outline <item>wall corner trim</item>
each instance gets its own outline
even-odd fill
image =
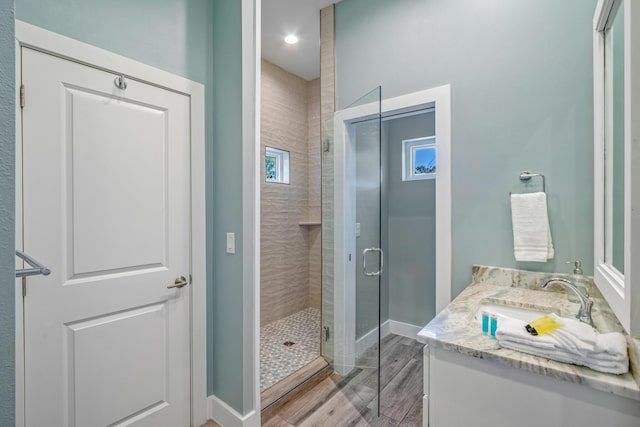
[[[207,399],[207,418],[215,421],[219,424],[225,427],[258,427],[260,424],[260,414],[254,410],[245,415],[241,415],[234,409],[215,395],[210,395]]]
[[[243,345],[242,364],[243,368],[242,391],[243,411],[248,411],[248,424],[237,425],[260,425],[260,220],[260,172],[261,168],[260,153],[260,74],[261,0],[241,0],[242,74],[242,170],[243,176],[242,185],[243,275],[242,279],[243,291]]]

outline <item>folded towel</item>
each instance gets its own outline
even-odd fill
[[[595,329],[588,324],[581,321],[576,318],[562,318],[554,313],[548,314],[557,321],[563,324],[563,327],[552,331],[552,333],[566,335],[568,338],[578,340],[583,343],[593,345],[595,344],[599,335]]]
[[[570,350],[582,355],[593,352],[596,341],[597,333],[592,327],[576,319],[561,318],[554,313],[548,315],[553,318],[564,327],[554,330],[547,334],[539,335],[535,337],[528,333],[524,326],[525,322],[505,317],[499,324],[496,336],[499,339],[507,339],[524,344],[534,344],[542,348],[561,348]]]
[[[560,343],[560,347],[568,349],[583,356],[590,352],[593,352],[598,335],[594,328],[587,324],[576,319],[570,318],[561,318],[554,313],[549,315],[554,318],[564,326],[553,331],[549,334]]]
[[[610,356],[616,360],[621,359],[628,358],[627,345],[626,337],[620,333],[608,333],[606,334],[601,334],[597,336],[596,347],[604,353],[602,356]]]
[[[558,349],[553,350],[540,348],[535,347],[531,345],[527,345],[508,340],[499,342],[501,347],[542,357],[560,362],[578,365],[586,366],[594,370],[607,373],[618,374],[622,374],[628,372],[629,366],[628,358],[621,360],[604,360],[594,357],[581,357],[569,352]]]
[[[498,324],[496,337],[500,346],[506,348],[531,354],[567,363],[586,366],[599,371],[610,373],[619,374],[627,372],[629,364],[626,339],[622,334],[618,333],[599,334],[590,326],[575,319],[561,318],[554,314],[550,315],[556,318],[564,326],[544,335],[533,336],[526,331],[526,323],[517,319],[503,318]]]
[[[519,194],[511,194],[511,202],[512,220],[514,244],[514,254],[517,261],[525,261],[544,262],[554,257],[554,250],[550,230],[548,218],[546,193],[542,192],[537,193]]]
[[[588,360],[584,361],[583,365],[597,371],[619,375],[628,372],[629,368],[629,360],[625,359],[624,361],[612,362],[605,362],[594,360]]]
[[[533,339],[536,346],[543,349],[553,350],[558,347],[558,343],[556,339],[549,334],[543,335],[533,336],[526,331],[526,323],[525,322],[507,317],[501,317],[497,324],[496,337],[499,343],[505,340],[526,346],[531,345]]]

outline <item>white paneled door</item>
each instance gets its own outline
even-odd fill
[[[121,425],[187,427],[190,422],[190,357],[189,286],[178,287],[190,281],[190,101],[188,96],[128,78],[126,90],[114,84],[115,74],[27,48],[22,48],[22,80],[25,87],[25,104],[22,111],[23,233],[23,250],[51,269],[51,275],[28,277],[24,302],[25,389],[25,426],[102,426]]]

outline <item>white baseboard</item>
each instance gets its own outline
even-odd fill
[[[413,339],[416,339],[418,333],[424,326],[418,326],[398,321],[389,320],[390,326],[390,333]]]
[[[240,414],[234,409],[214,395],[210,395],[207,399],[207,415],[209,419],[213,420],[224,427],[260,427],[260,413],[253,410],[244,416]]]
[[[416,339],[417,334],[423,327],[389,319],[381,324],[381,339],[392,333],[393,334],[414,339]],[[355,354],[356,358],[362,355],[367,349],[376,344],[378,337],[378,328],[374,328],[360,338],[356,340],[356,345]]]
[[[361,356],[364,352],[372,346],[376,344],[378,339],[378,328],[374,328],[360,338],[356,340],[355,353],[355,357],[356,359]],[[381,338],[386,337],[390,332],[390,320],[384,321],[381,326]]]

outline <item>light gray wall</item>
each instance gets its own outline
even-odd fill
[[[386,306],[386,300],[380,302],[379,291],[379,277],[364,277],[362,252],[365,248],[376,247],[381,247],[381,223],[382,219],[381,204],[381,144],[380,137],[381,127],[378,121],[361,123],[355,126],[356,180],[356,222],[360,224],[360,237],[356,237],[356,244],[355,261],[352,265],[356,268],[356,339],[378,327],[378,314],[379,306]],[[378,267],[378,257],[376,253],[369,253],[367,257],[367,271],[376,271]]]
[[[344,0],[336,5],[337,96],[339,109],[375,86],[382,85],[383,99],[445,84],[452,86],[453,297],[470,283],[471,267],[474,263],[547,271],[568,271],[563,261],[573,259],[583,259],[586,273],[592,274],[593,234],[592,197],[592,17],[596,0],[534,1],[488,0],[480,2],[472,0]],[[555,259],[547,263],[517,263],[514,258],[508,192],[526,190],[518,179],[519,172],[526,169],[546,174],[551,226],[556,252]]]
[[[14,0],[0,0],[0,385],[0,426],[14,426],[15,418],[15,297],[14,291],[15,239],[15,76]]]
[[[381,124],[381,158],[380,162],[381,200],[382,198],[380,215],[381,223],[381,248],[383,249],[385,258],[385,267],[380,282],[380,323],[382,324],[389,319],[389,272],[388,259],[390,251],[389,248],[389,158],[388,154],[389,148],[389,122],[383,121]]]
[[[388,218],[389,246],[387,260],[389,279],[389,319],[420,326],[426,325],[435,315],[435,180],[402,181],[402,141],[406,139],[433,136],[435,131],[435,112],[401,118],[388,121],[388,141],[386,154],[388,159],[388,203],[389,207]]]
[[[360,338],[377,326],[379,301],[381,323],[389,319],[415,325],[424,325],[435,316],[435,180],[402,181],[402,140],[435,135],[435,113],[427,114],[384,121],[381,127],[381,140],[378,139],[378,124],[373,122],[366,122],[355,126],[356,146],[356,219],[361,225],[361,235],[356,240],[356,337]],[[365,248],[379,245],[383,248],[385,269],[380,282],[380,294],[378,294],[378,278],[366,277],[362,274],[362,252]],[[376,255],[369,255],[367,271],[376,269]]]
[[[242,392],[242,219],[241,122],[240,2],[232,0],[143,0],[129,1],[67,0],[63,2],[52,0],[18,0],[16,13],[19,19],[205,84],[206,122],[207,261],[208,393],[216,395],[238,411],[243,413]],[[225,231],[234,231],[236,235],[236,255],[226,255],[225,250]],[[13,232],[13,221],[6,226]],[[13,204],[8,210],[13,212]]]

